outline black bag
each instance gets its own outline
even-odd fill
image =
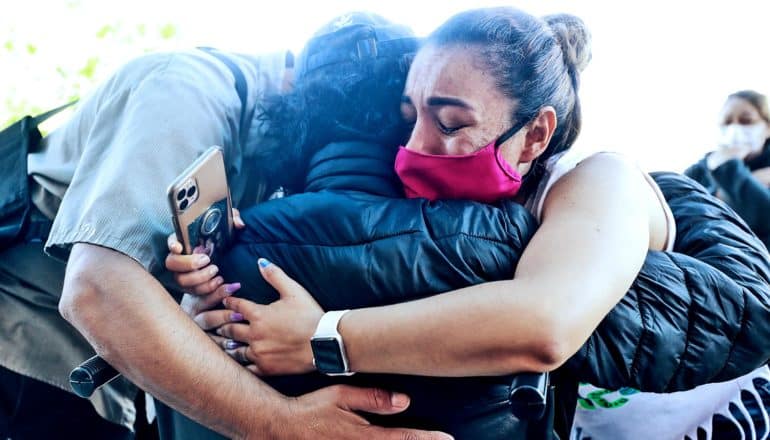
[[[15,243],[26,236],[28,232],[31,207],[27,167],[27,154],[38,151],[42,137],[38,127],[42,122],[74,103],[72,102],[34,117],[26,116],[0,132],[0,249],[4,249]]]

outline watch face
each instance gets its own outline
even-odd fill
[[[322,373],[341,373],[345,372],[345,365],[337,339],[331,337],[327,338],[315,338],[311,341],[311,345],[317,370]]]

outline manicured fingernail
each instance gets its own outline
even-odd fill
[[[239,283],[230,283],[232,284],[227,284],[224,289],[227,294],[231,294],[237,291],[241,288],[241,284]]]
[[[242,314],[240,313],[235,312],[230,315],[230,320],[235,322],[242,321],[244,318]]]
[[[399,408],[403,408],[407,406],[409,402],[409,398],[404,394],[398,393],[392,393],[391,396],[391,403],[394,407]]]
[[[207,255],[203,254],[199,254],[199,255],[196,260],[196,261],[199,266],[200,267],[205,265],[209,263],[211,258]]]
[[[204,254],[205,250],[205,248],[201,246],[196,246],[193,250],[193,254]]]
[[[260,267],[264,268],[268,267],[271,263],[269,260],[262,258],[261,258],[257,260]]]
[[[218,267],[214,265],[213,265],[208,269],[211,276],[216,275],[218,272]]]
[[[239,342],[231,340],[228,340],[225,345],[226,345],[226,349],[231,350],[238,348],[244,345]]]

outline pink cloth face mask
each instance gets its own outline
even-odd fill
[[[438,199],[464,199],[487,203],[492,203],[501,199],[514,197],[518,192],[522,183],[522,175],[501,157],[498,145],[503,142],[499,140],[473,153],[465,155],[433,155],[417,152],[400,146],[395,161],[395,170],[404,185],[405,193],[408,198],[425,198],[432,201]]]

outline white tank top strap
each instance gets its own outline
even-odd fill
[[[582,156],[565,152],[551,157],[545,164],[546,171],[542,178],[541,182],[533,195],[526,201],[524,205],[535,217],[539,223],[542,219],[542,214],[544,202],[548,193],[555,183],[562,177],[577,166],[586,156]],[[665,213],[667,226],[666,251],[673,251],[676,235],[676,224],[675,219],[659,187],[649,174],[645,172],[639,167],[640,171],[653,189],[658,198]]]
[[[525,202],[525,206],[535,217],[539,223],[542,219],[543,206],[547,195],[556,181],[557,181],[567,173],[577,166],[577,165],[584,157],[572,154],[560,153],[549,158],[545,165],[545,172],[534,194]]]
[[[662,192],[657,184],[649,174],[645,172],[640,168],[640,171],[651,186],[657,197],[665,214],[667,231],[665,245],[665,250],[670,252],[674,250],[674,246],[676,238],[676,223],[672,212]]]

